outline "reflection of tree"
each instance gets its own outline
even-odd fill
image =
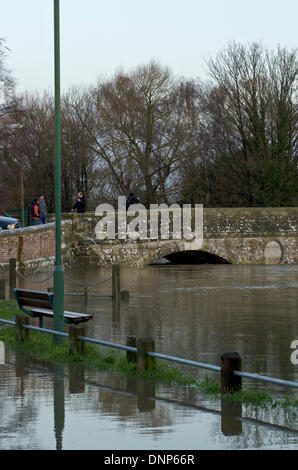
[[[31,449],[35,447],[38,440],[35,434],[35,423],[37,419],[39,411],[39,394],[38,392],[40,385],[38,377],[33,375],[29,377],[20,377],[16,378],[14,372],[13,368],[2,365],[1,368],[6,372],[0,374],[0,415],[2,442],[5,441],[5,448],[16,449]],[[16,439],[11,439],[12,435]]]
[[[77,382],[84,381],[84,387],[71,385],[75,395],[70,394],[70,376],[64,373],[64,366],[55,367],[39,361],[26,359],[21,376],[22,367],[18,367],[19,377],[15,378],[15,369],[11,367],[1,366],[5,372],[0,375],[0,401],[2,405],[0,409],[1,435],[5,448],[21,449],[41,448],[46,442],[39,443],[38,422],[43,403],[47,403],[49,420],[43,424],[42,434],[48,433],[46,445],[52,444],[50,437],[56,435],[56,449],[62,449],[65,411],[70,414],[80,413],[83,409],[85,416],[100,417],[104,416],[111,417],[115,425],[115,434],[131,427],[142,433],[150,433],[153,440],[158,439],[159,434],[174,431],[177,423],[185,423],[190,417],[204,415],[198,421],[198,428],[206,423],[206,439],[210,440],[210,435],[215,446],[221,447],[224,438],[228,447],[236,449],[289,445],[289,433],[265,426],[257,421],[294,428],[295,418],[295,410],[278,408],[273,410],[243,405],[243,414],[242,433],[237,436],[223,436],[221,429],[221,416],[213,412],[216,408],[220,410],[220,403],[216,399],[211,400],[197,393],[195,389],[175,386],[159,385],[155,388],[152,382],[123,377],[109,372],[104,373],[86,370],[75,375]],[[245,417],[256,420],[254,425],[245,421]],[[216,416],[216,420],[208,419],[208,413]],[[54,428],[48,428],[48,422],[53,420]],[[11,443],[11,436],[15,436],[15,442]],[[156,402],[150,399],[156,397]],[[86,414],[87,409],[92,412]],[[203,406],[205,411],[199,409]]]
[[[228,448],[237,449],[252,449],[270,447],[274,448],[286,447],[293,443],[293,433],[286,430],[278,429],[278,426],[295,430],[296,414],[294,410],[279,408],[265,408],[249,405],[243,405],[243,410],[242,433],[237,436],[229,436],[227,443]],[[221,447],[223,436],[219,431],[217,425],[213,425],[210,434],[214,435],[214,439]],[[255,419],[255,423],[251,422]],[[274,429],[275,424],[276,428]]]

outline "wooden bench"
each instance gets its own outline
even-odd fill
[[[42,329],[43,325],[43,317],[53,318],[54,313],[53,310],[53,304],[54,296],[52,292],[36,291],[24,289],[16,288],[15,287],[14,291],[16,299],[19,309],[28,315],[34,318],[39,317],[39,325]],[[64,322],[68,324],[76,324],[90,320],[94,317],[91,315],[68,311],[64,311]]]

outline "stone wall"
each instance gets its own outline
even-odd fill
[[[273,235],[280,236],[298,236],[298,207],[293,208],[203,208],[204,230],[204,237],[221,237],[225,236],[234,237],[248,237]],[[96,224],[100,218],[92,212],[83,214],[69,213],[63,214],[63,218],[72,221],[73,228],[73,232],[80,232],[86,234],[87,237],[94,238]],[[149,211],[147,211],[148,233],[149,231]],[[128,223],[134,217],[127,217]],[[53,215],[49,216],[54,220]],[[170,221],[172,215],[170,212]],[[116,229],[117,227],[117,218],[116,220]]]
[[[204,209],[204,237],[210,238],[227,236],[232,237],[248,237],[273,236],[298,236],[298,207],[296,208],[224,208]]]
[[[72,220],[72,245],[69,249],[69,256],[73,261],[77,259],[87,262],[101,264],[108,264],[117,263],[130,266],[142,266],[176,251],[194,250],[198,249],[218,256],[233,264],[289,264],[298,263],[298,208],[213,208],[203,210],[204,230],[202,247],[196,247],[192,242],[172,240],[164,241],[150,240],[146,241],[118,240],[96,240],[95,233],[96,224],[99,219],[94,213],[78,214],[65,214],[64,216]],[[147,221],[149,230],[149,212],[147,212]],[[128,217],[128,222],[134,217]]]
[[[298,208],[216,208],[203,210],[204,229],[202,245],[195,241],[177,240],[117,240],[100,240],[95,237],[95,228],[99,218],[93,213],[80,214],[72,213],[64,214],[62,246],[63,262],[71,264],[79,261],[103,265],[116,263],[129,266],[144,266],[173,252],[192,250],[200,250],[217,256],[233,264],[298,264]],[[14,257],[20,262],[28,266],[46,263],[54,264],[54,252],[55,226],[53,222],[44,226],[31,227],[11,232],[0,232],[0,266],[8,262],[9,258]],[[148,228],[150,218],[147,212]],[[130,217],[128,222],[134,218]]]

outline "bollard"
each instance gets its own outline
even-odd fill
[[[127,301],[128,299],[129,301],[129,291],[125,290],[122,290],[121,293],[121,300]]]
[[[154,370],[155,368],[155,358],[153,358],[147,355],[147,352],[155,352],[155,343],[153,339],[149,338],[139,338],[137,341],[137,368],[138,372],[142,372],[148,370]]]
[[[9,277],[10,295],[10,299],[14,299],[14,290],[16,287],[16,260],[15,258],[11,258],[9,261]]]
[[[224,353],[221,357],[221,394],[228,393],[233,393],[239,391],[242,387],[242,378],[233,374],[233,370],[241,370],[241,359],[240,355],[236,352],[229,353]]]
[[[137,362],[137,355],[136,353],[131,351],[127,351],[127,355],[126,357],[128,362]],[[127,346],[133,347],[136,348],[136,337],[134,336],[128,336],[127,339]]]
[[[86,328],[75,325],[70,325],[69,330],[69,353],[70,355],[79,354],[83,354],[84,352],[84,341],[77,338],[80,336],[84,336],[85,330],[85,329]]]
[[[120,298],[120,266],[118,265],[113,265],[112,268],[112,296],[113,298],[117,303]]]
[[[0,300],[5,300],[5,281],[4,279],[0,279]]]
[[[15,316],[16,336],[16,342],[20,343],[23,342],[28,341],[29,337],[29,330],[22,327],[29,324],[29,318],[26,316],[22,314],[18,314]]]

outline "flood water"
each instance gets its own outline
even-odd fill
[[[298,449],[298,429],[297,408],[288,407],[271,409],[245,404],[231,407],[225,402],[199,392],[192,387],[159,384],[129,379],[119,375],[74,367],[53,366],[20,356],[10,351],[2,352],[0,363],[0,449],[261,449]],[[113,308],[110,281],[93,288],[86,304],[84,295],[65,295],[65,309],[91,313],[94,318],[87,324],[85,335],[126,345],[127,336],[153,337],[157,352],[220,366],[220,354],[235,351],[241,355],[243,370],[293,381],[298,381],[298,366],[291,363],[291,342],[298,339],[297,295],[298,281],[298,266],[156,265],[143,268],[121,268],[121,289],[130,291],[130,301],[121,301],[120,310]],[[93,283],[111,277],[111,267],[78,267],[65,269],[67,276],[80,283]],[[243,379],[243,388],[262,389],[277,397],[297,397],[297,389]],[[219,380],[219,373],[179,366],[183,371],[199,377],[211,377]],[[45,291],[52,281],[37,284],[18,279],[18,286]],[[65,279],[65,292],[78,294],[84,290],[84,286]],[[47,278],[47,272],[26,276],[35,282]]]

